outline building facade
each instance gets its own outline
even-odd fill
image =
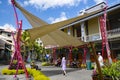
[[[14,46],[12,45],[14,44],[13,37],[11,32],[7,31],[4,29],[0,29],[0,63],[8,64],[11,58],[12,52]]]
[[[106,6],[107,5],[103,2],[90,8],[85,10],[80,16],[81,16],[81,19],[68,25],[63,27],[61,30],[69,34],[70,35],[71,35],[78,38],[79,39],[85,42],[94,42],[96,45],[96,51],[98,52],[102,52],[102,38],[100,26],[100,16],[104,15],[104,9]],[[111,49],[111,54],[112,58],[116,59],[119,54],[120,56],[120,14],[119,16],[120,12],[120,3],[117,4],[113,6],[108,7],[106,11],[107,15],[106,24],[107,38],[109,43],[110,51]],[[107,54],[105,54],[104,53],[104,58],[107,58]],[[105,53],[106,53],[106,49],[105,48]],[[90,54],[91,56],[92,58],[92,54]]]

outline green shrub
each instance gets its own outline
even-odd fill
[[[31,75],[32,75],[31,68],[27,68],[28,73]]]
[[[42,62],[42,66],[48,66],[51,65],[47,62]]]
[[[29,74],[33,76],[34,80],[51,80],[41,72],[39,70],[27,68]],[[2,70],[2,74],[7,75],[14,75],[16,72],[17,71],[13,69],[11,70],[7,69],[9,68],[5,68]],[[23,69],[19,69],[18,72],[18,74],[23,74],[24,72],[24,70]]]
[[[8,75],[12,75],[16,74],[16,70],[15,69],[11,69],[11,70],[7,68],[5,68],[2,70],[2,74],[6,75],[4,74]],[[22,69],[18,70],[18,74],[23,74],[24,72],[24,70],[20,70]]]
[[[14,74],[13,73],[13,70],[9,70],[7,74],[10,75]]]
[[[35,80],[51,80],[41,72],[40,71],[35,69],[31,69],[30,72],[34,79]]]
[[[107,64],[103,69],[102,67],[102,72],[104,76],[109,76],[113,78],[113,80],[119,78],[120,78],[120,61],[119,61],[115,63],[111,63],[113,64],[107,66]]]
[[[5,68],[2,70],[2,74],[6,75],[8,71],[8,70],[9,69]]]
[[[12,70],[12,73],[15,74],[16,74],[16,70]]]
[[[34,80],[51,80],[49,78],[43,75],[41,75],[34,77]]]
[[[21,68],[19,71],[18,69],[18,74],[23,74],[24,72],[23,68],[22,70]],[[16,70],[15,69],[15,71],[16,71]]]
[[[17,64],[18,61],[17,60],[13,60],[13,64]]]

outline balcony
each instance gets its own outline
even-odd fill
[[[118,29],[115,29],[107,31],[107,36],[109,40],[113,40],[120,39],[120,28],[116,28]],[[96,33],[96,34],[89,35],[85,37],[85,42],[91,42],[98,41],[102,39],[101,36],[101,34],[100,33]]]

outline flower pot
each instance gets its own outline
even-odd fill
[[[99,80],[99,75],[92,75],[92,80]]]
[[[102,79],[107,80],[113,80],[112,77],[108,76],[104,76],[104,78]]]

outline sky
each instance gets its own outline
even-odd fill
[[[53,23],[68,19],[78,16],[80,11],[87,9],[101,2],[106,1],[108,5],[109,6],[114,5],[118,3],[120,3],[120,0],[16,0],[21,6],[31,13],[40,18],[46,22],[50,24]],[[16,29],[16,25],[14,13],[13,8],[11,2],[11,0],[0,0],[0,28],[6,28],[10,27],[14,30]],[[22,28],[23,30],[32,28],[31,26],[24,16],[20,11],[21,10],[17,9],[16,8],[19,20],[22,20],[23,22],[23,28]]]

